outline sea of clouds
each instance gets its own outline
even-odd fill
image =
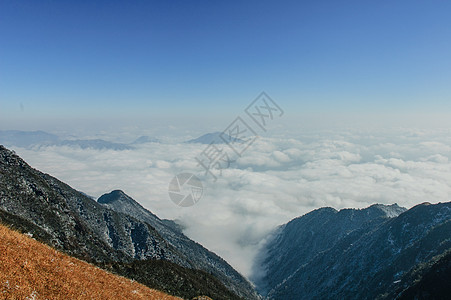
[[[355,128],[284,133],[279,131],[277,135],[261,137],[219,176],[216,182],[205,176],[194,158],[206,148],[204,144],[183,144],[184,139],[169,138],[160,143],[137,145],[135,149],[119,151],[83,149],[65,146],[37,147],[33,149],[15,148],[16,152],[35,168],[52,175],[95,198],[114,189],[121,189],[161,218],[175,219],[185,226],[185,234],[220,255],[245,276],[251,276],[252,262],[258,249],[272,230],[293,218],[320,207],[329,206],[338,209],[348,207],[363,208],[375,203],[396,204],[409,208],[423,202],[448,202],[451,189],[451,129],[423,130],[406,129],[366,130]],[[204,195],[195,206],[185,208],[175,205],[168,197],[168,185],[172,178],[180,172],[191,172],[203,179]]]

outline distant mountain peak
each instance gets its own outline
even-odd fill
[[[362,212],[375,216],[379,216],[391,218],[396,217],[408,209],[401,207],[396,203],[391,205],[381,204],[374,204],[368,207],[360,209],[350,208],[345,208],[338,210],[334,208],[330,207],[322,207],[314,210],[306,214],[293,219],[294,220],[309,218],[316,218],[321,216],[325,217],[326,216],[330,216],[336,214],[342,215],[351,213]]]
[[[126,194],[121,190],[114,190],[109,193],[105,194],[98,198],[97,202],[101,204],[111,204],[115,202],[119,202],[136,203],[136,201],[134,200]]]
[[[209,144],[213,143],[214,144],[223,144],[227,143],[220,137],[223,137],[226,141],[231,142],[237,142],[241,143],[244,142],[243,140],[235,137],[230,136],[223,132],[211,132],[213,133],[208,133],[201,136],[197,138],[186,141],[186,143],[192,143]]]
[[[401,207],[396,203],[390,205],[380,204],[374,204],[367,208],[365,209],[368,210],[376,210],[380,211],[386,215],[386,217],[391,218],[396,217],[407,210],[406,208],[402,207]]]

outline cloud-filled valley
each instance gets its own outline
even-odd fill
[[[62,145],[31,148],[12,148],[32,166],[55,177],[96,198],[115,189],[121,189],[161,218],[176,219],[185,226],[185,234],[221,256],[246,276],[250,275],[254,256],[267,234],[277,226],[318,207],[329,206],[339,209],[346,207],[364,208],[374,203],[390,204],[395,203],[408,208],[422,202],[448,202],[451,188],[451,139],[450,130],[414,130],[410,129],[380,130],[332,130],[261,137],[221,174],[216,182],[204,174],[194,158],[205,149],[206,145],[177,142],[147,143],[136,145],[134,149],[120,150],[98,150]],[[178,207],[170,200],[167,192],[169,183],[173,176],[181,172],[191,172],[199,175],[204,184],[204,195],[196,205],[186,208]]]

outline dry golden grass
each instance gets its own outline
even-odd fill
[[[149,288],[130,280],[107,272],[87,263],[61,253],[22,234],[0,225],[0,299],[180,299]]]

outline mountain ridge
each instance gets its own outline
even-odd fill
[[[397,281],[407,272],[419,263],[427,261],[451,247],[451,240],[449,234],[451,230],[451,202],[434,204],[421,204],[406,210],[396,205],[373,205],[363,210],[347,209],[337,211],[331,208],[319,209],[294,219],[280,227],[271,240],[265,245],[260,262],[267,273],[257,280],[257,288],[267,299],[289,299],[302,294],[304,299],[320,299],[324,298],[341,299],[374,299],[391,288],[392,283]],[[335,216],[342,216],[338,220]]]
[[[107,265],[112,262],[124,265],[141,261],[145,264],[145,260],[154,259],[166,260],[187,269],[195,270],[194,263],[167,242],[154,227],[129,215],[114,211],[95,201],[53,177],[30,167],[19,157],[11,151],[0,145],[0,220],[18,227],[22,226],[43,239],[42,241],[73,256],[98,265]],[[253,300],[257,297],[250,284],[224,261],[222,263],[230,269],[231,274],[236,274],[224,283],[235,292]],[[195,271],[186,271],[195,278]],[[126,272],[120,266],[117,270]],[[146,272],[146,268],[140,268],[142,272]],[[222,298],[218,293],[214,298]],[[239,298],[230,294],[229,298]],[[23,226],[20,220],[26,220]],[[179,272],[175,267],[173,272]],[[229,293],[223,290],[223,294]]]
[[[98,202],[115,211],[133,216],[138,219],[149,224],[157,230],[167,242],[181,253],[185,255],[189,261],[193,263],[194,267],[209,272],[218,278],[228,286],[233,289],[229,281],[231,278],[237,281],[240,277],[237,273],[233,272],[229,265],[223,259],[196,242],[190,239],[184,235],[178,226],[171,221],[161,219],[120,190],[115,190],[98,198]]]
[[[109,150],[115,150],[120,151],[133,149],[138,145],[149,143],[158,143],[161,141],[147,136],[141,136],[132,142],[130,143],[122,143],[109,141],[98,138],[85,139],[69,138],[63,139],[56,135],[41,130],[35,131],[5,130],[0,130],[0,144],[10,147],[19,147],[28,149],[51,146],[57,146],[78,147],[82,149]]]
[[[363,209],[345,209],[337,210],[331,207],[325,207],[314,210],[292,220],[278,229],[279,234],[284,231],[290,234],[280,235],[274,234],[271,247],[263,248],[256,260],[256,264],[264,265],[268,270],[269,277],[252,277],[256,283],[259,291],[264,295],[270,291],[264,286],[269,286],[273,288],[283,282],[282,273],[290,274],[296,270],[297,266],[301,265],[306,262],[317,254],[331,247],[350,232],[362,226],[369,228],[376,223],[382,222],[387,216],[387,210],[392,214],[403,212],[407,209],[399,207],[397,204],[387,206],[379,204],[375,204]],[[283,256],[279,256],[280,249],[291,249],[289,254]],[[254,272],[258,274],[262,272],[257,265]],[[269,261],[268,257],[275,257]],[[296,258],[299,256],[303,258]]]

